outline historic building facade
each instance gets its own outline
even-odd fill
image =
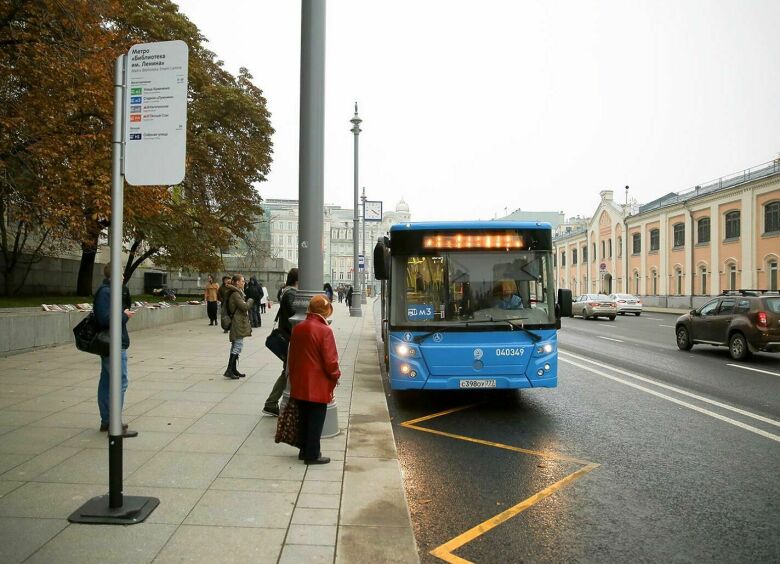
[[[624,292],[642,296],[646,304],[674,307],[692,307],[725,290],[745,288],[778,289],[778,264],[780,260],[780,160],[755,167],[679,194],[671,193],[634,210],[616,203],[611,190],[602,191],[600,203],[593,216],[568,233],[559,233],[554,239],[556,281],[559,288],[570,288],[574,294]]]

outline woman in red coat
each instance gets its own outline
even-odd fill
[[[333,391],[341,374],[338,362],[338,356],[334,335],[326,320],[334,312],[329,300],[324,295],[317,295],[312,298],[308,307],[306,319],[293,328],[288,353],[288,370],[291,388],[290,396],[298,401],[300,414],[299,440],[300,448],[299,459],[304,460],[306,464],[327,464],[331,458],[321,456],[320,447],[320,438],[325,420],[327,405],[333,397]]]

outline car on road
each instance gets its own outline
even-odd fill
[[[736,360],[743,360],[752,353],[760,351],[774,353],[780,352],[780,293],[757,290],[727,291],[701,306],[678,318],[675,329],[677,347],[682,350],[690,350],[694,344],[708,344],[716,346],[728,346],[731,357]]]
[[[605,294],[585,294],[578,297],[576,301],[572,304],[572,316],[577,315],[581,315],[583,319],[606,317],[611,320],[615,320],[617,313],[617,309],[616,302],[609,296]]]
[[[636,296],[629,294],[611,294],[608,296],[616,302],[616,310],[619,315],[624,315],[627,313],[632,313],[636,316],[640,316],[643,309],[641,299]]]

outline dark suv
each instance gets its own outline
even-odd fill
[[[731,357],[736,360],[743,360],[755,351],[780,352],[780,293],[759,290],[740,290],[726,292],[703,305],[678,318],[676,325],[676,340],[678,348],[682,350],[690,350],[694,344],[707,344],[719,346],[728,346]]]

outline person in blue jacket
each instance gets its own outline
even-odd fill
[[[100,432],[109,431],[110,403],[110,356],[101,356],[101,371],[97,394],[97,401],[101,419]],[[110,285],[111,267],[110,263],[104,266],[104,281],[95,294],[93,309],[99,327],[107,330],[110,326],[111,309],[110,304]],[[128,386],[127,353],[130,343],[127,327],[127,321],[136,313],[130,309],[129,290],[123,285],[123,298],[121,358],[121,396],[120,405],[123,406],[125,392]],[[137,436],[137,431],[129,430],[127,424],[122,424],[122,436],[128,438]]]

